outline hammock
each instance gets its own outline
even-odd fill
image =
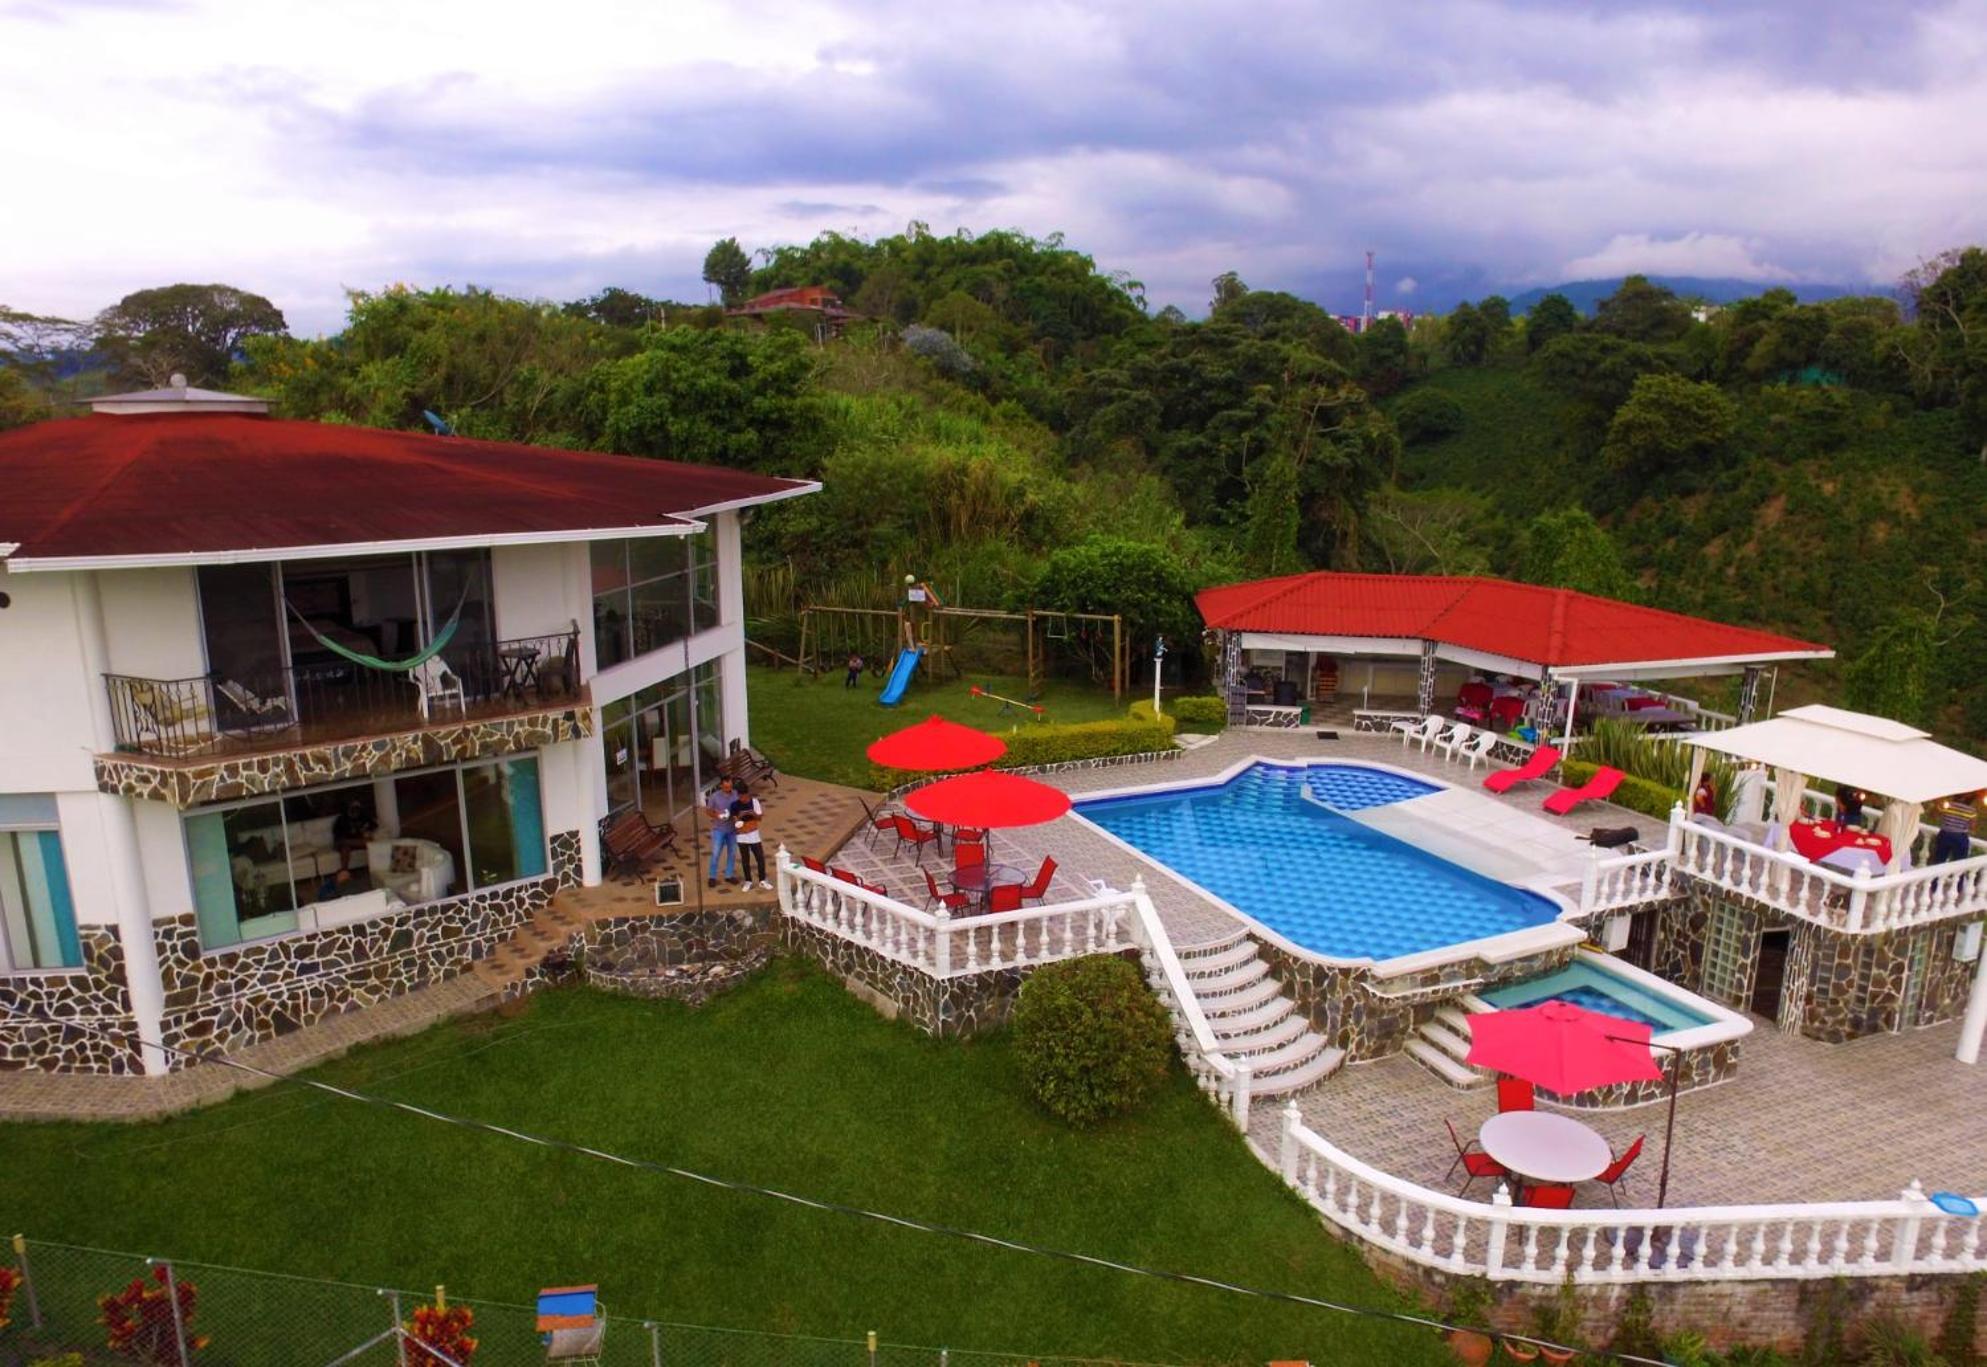
[[[448,646],[458,628],[470,586],[466,585],[449,617],[427,646],[412,656],[400,661],[390,661],[350,649],[322,634],[285,599],[284,606],[296,620],[318,643],[338,656],[366,668],[395,673],[411,672],[435,657]]]

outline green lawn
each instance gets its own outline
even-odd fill
[[[543,1285],[595,1281],[615,1314],[846,1337],[874,1328],[889,1342],[1167,1361],[1445,1362],[1440,1343],[1424,1331],[982,1247],[644,1173],[281,1086],[149,1126],[0,1126],[0,1228],[42,1239],[407,1288],[446,1282],[454,1295],[524,1303]],[[1026,1102],[1006,1042],[943,1043],[879,1017],[810,965],[785,960],[698,1012],[567,988],[540,994],[514,1016],[475,1016],[335,1061],[315,1076],[493,1122],[834,1200],[1134,1262],[1364,1303],[1398,1304],[1245,1147],[1181,1075],[1146,1113],[1085,1135],[1061,1128]],[[217,1332],[231,1322],[216,1282],[203,1318]]]
[[[976,675],[943,684],[914,683],[899,706],[885,708],[876,701],[882,683],[866,674],[855,688],[844,688],[840,672],[814,677],[756,666],[747,670],[752,742],[786,773],[861,787],[869,784],[872,769],[864,755],[865,747],[882,736],[934,713],[996,733],[1035,723],[1012,710],[1002,714],[1000,703],[970,695],[972,685],[1012,698],[1025,698],[1027,685],[1022,678]],[[1109,690],[1051,680],[1040,700],[1046,722],[1087,722],[1119,716],[1125,708],[1112,700]]]

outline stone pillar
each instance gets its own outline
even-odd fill
[[[1434,697],[1436,673],[1436,643],[1432,641],[1422,641],[1418,674],[1417,697],[1417,709],[1425,715],[1434,712]]]
[[[1753,665],[1745,667],[1736,713],[1736,724],[1743,725],[1753,721],[1759,702],[1759,686],[1763,670],[1761,666]]]

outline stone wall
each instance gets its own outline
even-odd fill
[[[464,972],[513,934],[551,899],[557,880],[549,875],[504,885],[330,929],[300,934],[202,954],[193,913],[153,923],[165,996],[161,1032],[166,1045],[198,1051],[229,1051],[274,1038],[349,1010],[367,1007]],[[174,1058],[172,1067],[188,1067],[186,1059]]]
[[[126,980],[122,945],[115,927],[87,926],[78,928],[84,962],[80,969],[0,975],[0,1070],[34,1070],[122,1075],[142,1074],[143,1066]],[[24,1020],[14,1012],[28,1012],[47,1021]]]
[[[815,959],[887,1016],[905,1018],[932,1035],[942,1037],[970,1036],[993,1030],[1008,1021],[1026,971],[1015,967],[939,979],[793,917],[780,917],[780,945]]]
[[[778,908],[772,903],[703,910],[670,910],[600,918],[592,921],[585,934],[585,958],[589,971],[623,972],[714,963],[737,963],[757,954],[761,958],[779,943]]]
[[[553,833],[549,838],[550,870],[558,890],[563,891],[579,888],[584,884],[583,870],[582,835],[576,830]]]
[[[1726,1351],[1740,1344],[1773,1347],[1786,1354],[1800,1351],[1825,1297],[1839,1296],[1844,1319],[1853,1326],[1880,1314],[1892,1315],[1929,1341],[1939,1333],[1961,1280],[1957,1275],[1847,1277],[1835,1281],[1804,1279],[1709,1281],[1646,1284],[1656,1332],[1663,1338],[1689,1331],[1703,1336],[1713,1350]],[[1458,1279],[1359,1242],[1365,1261],[1383,1278],[1409,1294],[1420,1296],[1438,1315]],[[1551,1284],[1486,1282],[1494,1299],[1487,1318],[1496,1330],[1532,1333],[1534,1308],[1552,1303],[1559,1289]],[[1582,1336],[1590,1346],[1606,1346],[1634,1288],[1626,1285],[1577,1287],[1583,1313]],[[1987,1344],[1987,1297],[1974,1325],[1976,1354]]]
[[[165,801],[182,810],[204,804],[453,763],[528,752],[593,734],[593,709],[579,705],[484,720],[474,720],[393,734],[245,755],[178,760],[126,754],[100,755],[95,760],[96,783],[102,792],[139,799]]]
[[[1564,1096],[1540,1088],[1537,1093],[1542,1099],[1574,1109],[1609,1109],[1630,1107],[1665,1101],[1669,1093],[1668,1073],[1674,1066],[1678,1071],[1678,1089],[1680,1093],[1727,1080],[1738,1073],[1742,1037],[1683,1051],[1679,1054],[1659,1054],[1658,1059],[1665,1071],[1665,1079],[1620,1083]]]

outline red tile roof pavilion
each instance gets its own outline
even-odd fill
[[[231,413],[181,411],[106,415],[43,422],[0,434],[0,562],[9,572],[203,562],[671,534],[692,530],[703,515],[813,492],[819,485],[724,468],[607,454]]]
[[[1562,675],[1670,668],[1676,673],[1705,672],[1794,659],[1831,657],[1834,651],[1819,644],[1569,590],[1481,577],[1386,575],[1323,571],[1210,588],[1197,595],[1198,608],[1209,627],[1263,636],[1323,638],[1308,649],[1384,653],[1387,641],[1407,643],[1434,642],[1439,654],[1494,668],[1497,660],[1513,661]]]

